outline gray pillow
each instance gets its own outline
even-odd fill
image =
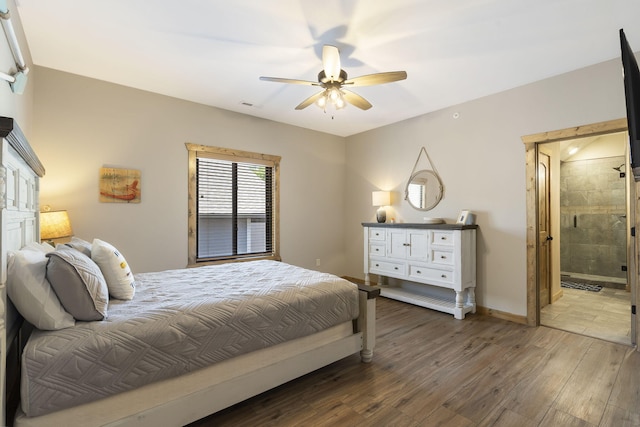
[[[91,256],[92,244],[82,239],[78,238],[74,236],[69,243],[66,243],[66,245],[79,251],[90,258],[91,258]]]
[[[65,245],[59,245],[56,250],[47,254],[48,259],[46,276],[63,306],[75,319],[85,321],[102,320],[107,317],[108,295],[107,285],[99,267],[88,257],[79,251]]]

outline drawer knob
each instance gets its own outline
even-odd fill
[[[376,248],[375,251],[378,252],[379,250],[379,248]]]
[[[395,270],[398,270],[398,267],[394,267]]]
[[[442,259],[446,259],[446,256],[445,255],[441,255],[440,259],[441,258]]]
[[[376,267],[379,267],[379,264],[375,264]]]
[[[410,244],[408,243],[403,243],[403,246],[410,246]]]
[[[447,277],[446,274],[442,274],[441,277],[442,278],[446,278]]]
[[[416,274],[421,274],[421,271],[419,270],[415,271],[418,273]]]
[[[447,239],[446,236],[442,236],[441,239],[442,240],[446,240]]]

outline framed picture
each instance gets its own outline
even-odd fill
[[[99,182],[100,202],[109,203],[140,203],[140,199],[141,195],[140,186],[141,175],[139,170],[131,169],[107,168],[101,168]]]
[[[467,210],[462,210],[458,216],[456,223],[459,224],[469,225],[473,224],[474,220],[474,215],[471,211]]]

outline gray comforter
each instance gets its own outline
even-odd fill
[[[235,356],[311,334],[358,317],[358,298],[356,285],[332,275],[313,271],[273,261],[256,261],[141,274],[136,275],[136,295],[132,301],[110,300],[107,320],[94,322],[77,322],[76,327],[55,331],[34,331],[23,353],[21,394],[23,411],[29,416],[36,416],[95,400],[153,382],[187,373]]]

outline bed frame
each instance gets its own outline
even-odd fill
[[[28,334],[27,325],[6,297],[6,272],[7,252],[19,249],[29,242],[39,241],[39,180],[44,174],[44,168],[13,119],[0,116],[0,135],[2,139],[0,170],[1,241],[0,246],[0,425],[30,426],[71,425],[137,426],[182,425],[192,422],[346,357],[359,352],[363,362],[371,362],[375,343],[375,299],[379,292],[377,288],[359,285],[360,314],[358,319],[322,332],[234,358],[186,375],[158,382],[97,401],[34,418],[27,418],[18,408],[17,417],[13,419],[19,400],[19,377],[20,356]]]
[[[11,118],[0,117],[0,136],[2,140],[0,155],[0,207],[1,211],[0,252],[0,425],[10,425],[19,401],[19,378],[20,356],[25,340],[25,332],[23,319],[7,298],[6,287],[6,276],[7,252],[19,249],[27,243],[39,240],[39,213],[39,178],[44,175],[44,168],[31,148],[23,134]]]

